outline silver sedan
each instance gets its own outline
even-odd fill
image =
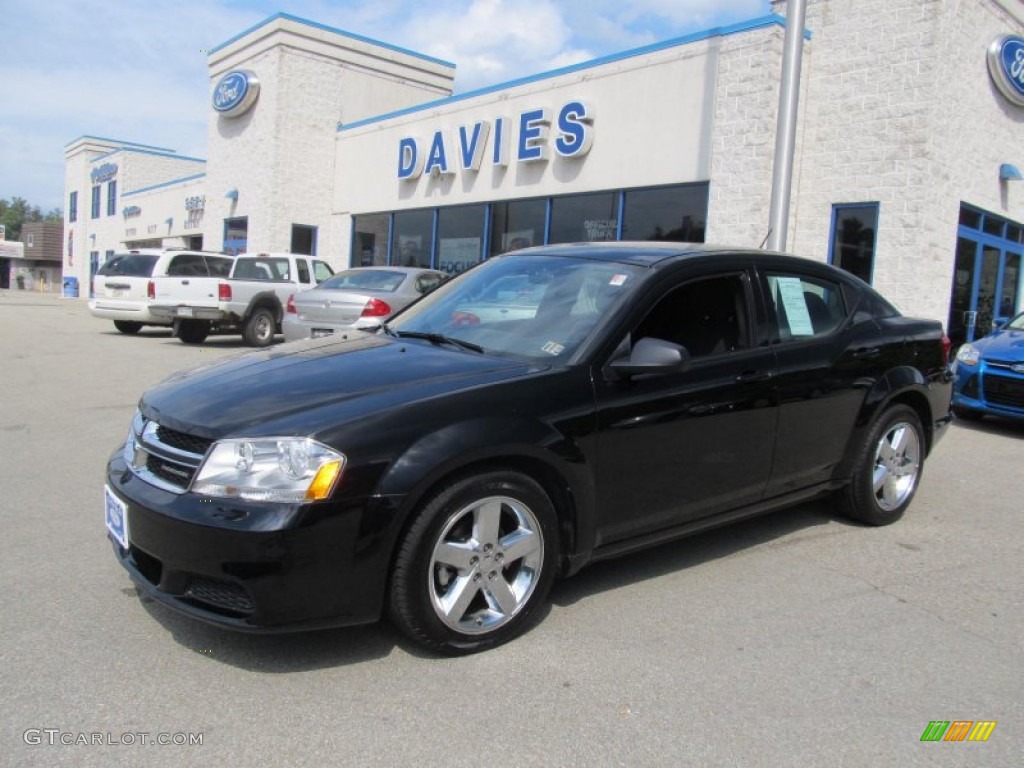
[[[427,269],[396,267],[364,267],[346,270],[335,274],[312,289],[300,292],[289,297],[282,325],[283,333],[286,341],[327,336],[337,331],[376,327],[396,312],[439,285],[448,277],[442,272]]]

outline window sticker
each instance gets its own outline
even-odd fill
[[[814,336],[813,327],[804,296],[801,278],[792,277],[776,277],[778,292],[786,314],[790,331],[793,336]]]
[[[549,341],[542,347],[542,351],[554,356],[558,355],[566,348],[561,344],[555,341]]]
[[[628,278],[628,275],[624,274],[616,274],[609,280],[609,285],[616,286],[620,286],[624,285]]]

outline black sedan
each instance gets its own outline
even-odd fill
[[[494,257],[438,288],[372,334],[355,332],[276,347],[177,375],[143,395],[126,440],[107,463],[106,520],[116,556],[144,593],[203,621],[247,631],[280,631],[369,622],[385,613],[415,641],[437,652],[468,653],[501,644],[529,627],[556,576],[569,576],[588,563],[825,495],[833,495],[848,516],[878,526],[900,519],[916,492],[926,457],[951,421],[947,341],[938,322],[905,318],[865,283],[820,263],[764,252],[674,244],[619,243],[550,246]]]

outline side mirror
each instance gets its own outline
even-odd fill
[[[689,367],[691,358],[685,347],[662,339],[646,337],[636,342],[629,356],[612,362],[609,367],[621,377],[626,378],[639,375],[664,374],[683,372]]]

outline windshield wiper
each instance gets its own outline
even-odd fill
[[[480,346],[474,343],[455,338],[438,333],[411,331],[393,331],[385,325],[385,332],[403,338],[411,338],[427,340],[436,345],[447,344],[456,346],[479,353],[483,353],[484,349]]]

